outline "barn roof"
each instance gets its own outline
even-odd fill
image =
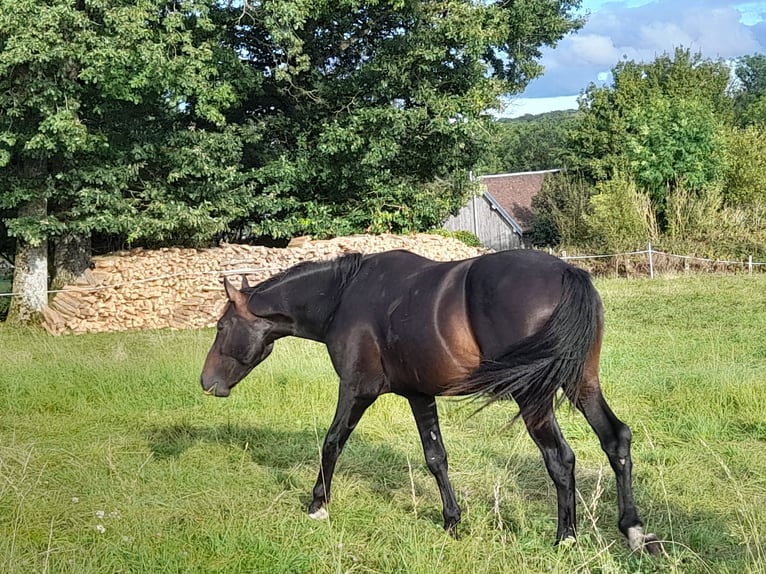
[[[480,176],[480,181],[486,188],[486,195],[491,203],[495,203],[524,230],[528,230],[533,218],[532,200],[540,191],[546,174],[562,171],[558,169],[550,169],[537,171],[500,174]]]

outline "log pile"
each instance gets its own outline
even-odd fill
[[[52,334],[116,331],[163,328],[179,329],[208,327],[214,325],[225,303],[221,277],[230,275],[238,286],[243,274],[253,285],[300,262],[331,259],[348,252],[374,253],[395,249],[406,249],[436,260],[457,260],[476,256],[486,250],[469,247],[454,239],[433,235],[420,234],[407,236],[384,235],[376,236],[363,235],[316,241],[305,238],[294,240],[289,248],[280,248],[227,244],[208,249],[167,248],[156,250],[137,249],[93,258],[94,268],[86,271],[74,284],[68,285],[54,295],[44,313],[44,327]]]

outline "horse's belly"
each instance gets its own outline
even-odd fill
[[[462,381],[479,365],[479,353],[473,337],[460,339],[454,338],[445,345],[445,341],[436,340],[413,342],[390,349],[384,360],[384,367],[391,391],[403,394],[417,392],[432,395],[448,393],[453,385]]]

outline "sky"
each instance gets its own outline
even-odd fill
[[[591,83],[602,84],[611,82],[611,70],[623,57],[635,61],[651,61],[663,53],[672,53],[678,47],[688,48],[706,58],[732,60],[737,57],[759,53],[766,54],[766,0],[752,1],[717,0],[583,0],[580,12],[588,17],[583,28],[561,40],[555,48],[544,48],[541,62],[545,68],[544,75],[530,83],[525,92],[510,100],[503,116],[514,117],[559,109],[577,109],[576,97]]]

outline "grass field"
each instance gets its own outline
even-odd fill
[[[613,409],[634,429],[635,496],[648,528],[666,540],[667,557],[654,559],[632,554],[616,528],[615,491],[611,471],[596,439],[579,414],[564,406],[558,416],[578,459],[579,544],[555,549],[555,494],[540,457],[521,425],[506,426],[514,411],[511,404],[496,405],[472,417],[472,405],[453,400],[440,401],[443,434],[450,457],[451,477],[464,512],[458,542],[442,532],[439,493],[423,462],[414,423],[405,400],[385,395],[367,412],[339,461],[329,522],[310,521],[304,510],[316,474],[319,448],[334,411],[337,383],[322,346],[298,340],[281,340],[272,356],[225,400],[203,396],[196,380],[213,331],[160,332],[54,337],[0,325],[0,573],[210,572],[339,573],[619,572],[766,573],[766,276],[701,276],[653,280],[598,280],[608,311],[601,380]]]

